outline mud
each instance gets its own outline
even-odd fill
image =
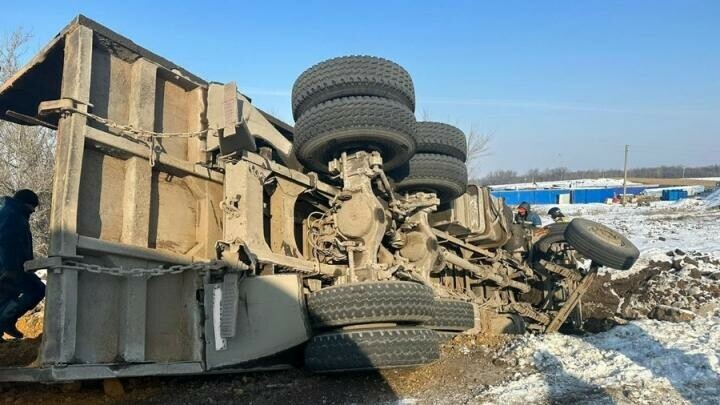
[[[662,320],[687,321],[693,316],[687,313],[703,316],[713,314],[720,310],[720,274],[716,269],[720,264],[717,260],[698,252],[685,252],[677,250],[667,253],[667,260],[650,261],[648,265],[624,277],[613,278],[609,273],[599,276],[583,298],[583,314],[586,320],[584,328],[590,332],[601,332],[623,321],[648,318]]]

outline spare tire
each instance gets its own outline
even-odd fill
[[[313,107],[329,100],[352,96],[372,96],[381,97],[393,100],[404,105],[413,113],[415,108],[415,96],[413,82],[408,72],[398,64],[382,58],[369,56],[345,56],[331,59],[318,63],[301,74],[296,81],[292,90],[292,108],[293,116],[297,120],[307,111]]]
[[[348,97],[325,102],[310,109],[296,122],[294,144],[298,159],[306,166],[314,170],[327,172],[327,163],[345,151],[360,150],[378,150],[382,156],[384,169],[390,170],[407,162],[416,151],[415,130],[415,117],[407,107],[395,101],[377,97]]]
[[[581,254],[600,265],[616,269],[625,270],[630,269],[639,257],[639,251],[635,245],[624,236],[612,229],[606,226],[596,222],[581,218],[575,218],[568,225],[564,234],[566,241]]]
[[[467,160],[467,143],[465,135],[460,129],[448,124],[436,122],[418,122],[416,126],[416,130],[417,152],[442,154],[454,157],[464,162]]]
[[[535,247],[536,250],[542,253],[547,253],[552,245],[559,242],[565,241],[565,237],[564,233],[569,223],[554,223],[547,226],[546,225],[546,229],[548,229],[548,233],[537,241],[536,240]]]
[[[442,203],[453,200],[465,193],[468,181],[467,169],[464,163],[458,159],[450,156],[426,153],[416,153],[407,164],[390,174],[396,182],[396,192],[435,192]]]
[[[474,306],[469,302],[452,299],[436,298],[434,305],[434,313],[432,319],[423,325],[431,329],[446,331],[464,331],[474,328],[475,324]]]
[[[380,281],[349,284],[336,286],[322,289],[309,295],[307,299],[308,312],[312,326],[317,329],[361,324],[380,323],[421,323],[430,320],[433,315],[433,293],[431,288],[418,283],[402,281]]]
[[[310,339],[305,348],[305,366],[313,372],[332,372],[356,370],[367,370],[415,366],[429,364],[440,358],[439,337],[435,331],[419,327],[401,327],[399,328],[385,328],[358,330],[339,330],[315,336]]]

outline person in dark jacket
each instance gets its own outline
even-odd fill
[[[518,207],[515,217],[515,222],[520,224],[527,223],[531,223],[533,227],[538,227],[542,226],[542,222],[539,216],[531,210],[530,204],[526,202],[522,202]]]
[[[39,204],[38,196],[31,190],[24,189],[16,192],[13,197],[0,197],[0,342],[4,333],[16,338],[22,338],[23,334],[15,326],[18,319],[28,311],[35,307],[45,296],[45,286],[38,276],[24,271],[24,262],[33,259],[33,248],[29,220],[31,215]]]
[[[570,221],[561,211],[559,207],[553,207],[548,211],[548,215],[552,218],[555,223],[563,223],[570,222]]]

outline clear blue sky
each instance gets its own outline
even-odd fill
[[[290,92],[294,79],[306,68],[326,58],[350,54],[368,54],[386,57],[400,63],[412,74],[416,87],[419,119],[426,110],[433,119],[492,133],[492,154],[483,160],[480,174],[489,170],[563,166],[573,169],[622,167],[623,144],[631,144],[631,166],[670,164],[700,165],[720,163],[720,1],[464,1],[360,1],[353,5],[338,1],[232,2],[77,1],[55,2],[4,0],[0,14],[0,35],[21,26],[33,32],[33,53],[80,12],[208,80],[224,82],[232,80],[262,108],[291,123]]]

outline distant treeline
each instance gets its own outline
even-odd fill
[[[548,181],[606,178],[620,178],[624,175],[622,170],[614,169],[603,170],[599,169],[587,170],[569,170],[564,167],[545,169],[532,169],[521,175],[513,170],[499,170],[491,172],[474,181],[482,185],[488,185],[537,182]],[[679,178],[720,177],[720,164],[700,167],[664,166],[645,168],[634,168],[628,170],[628,177],[653,178]]]

